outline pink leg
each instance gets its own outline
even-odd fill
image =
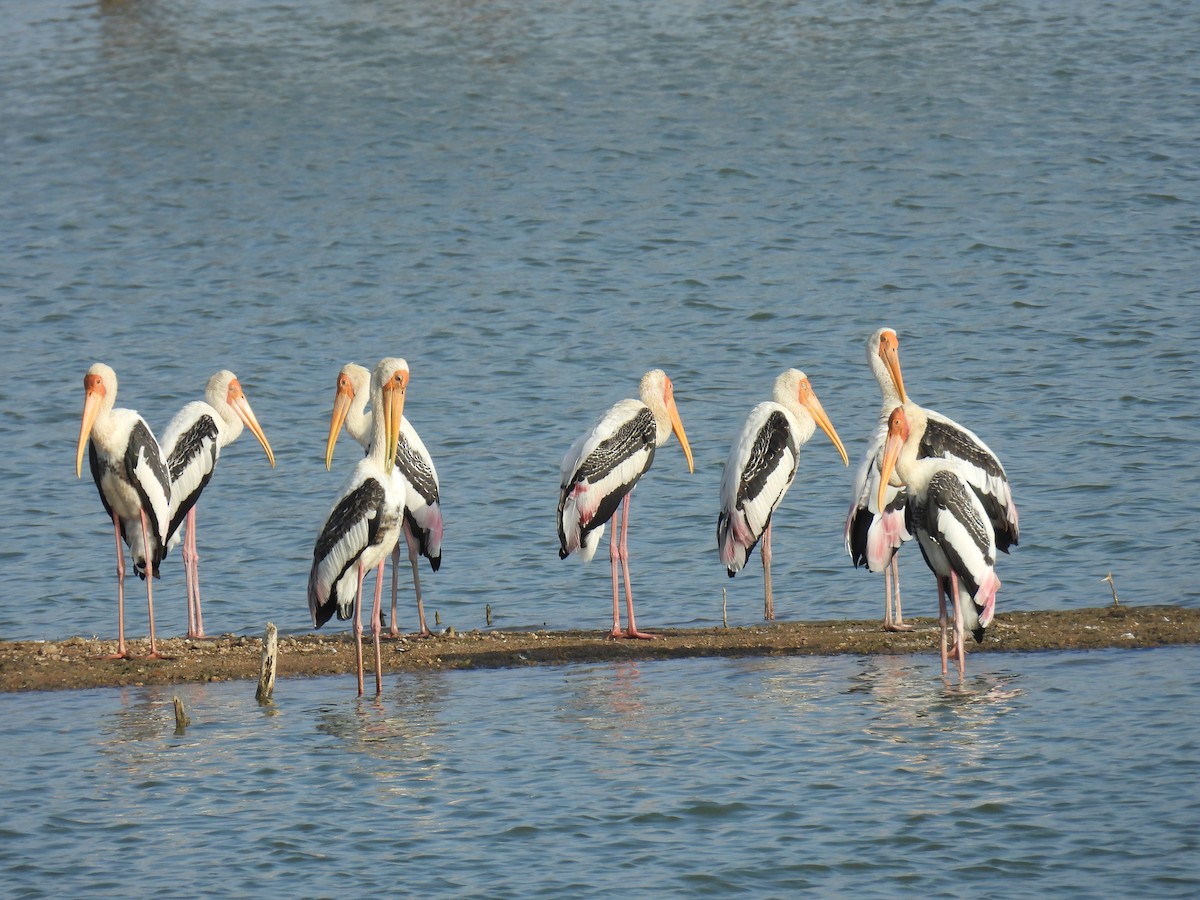
[[[632,491],[625,496],[622,504],[623,510],[621,526],[620,555],[625,587],[628,626],[624,637],[632,639],[654,639],[656,635],[639,631],[636,626],[628,561],[627,535],[629,512],[631,501]]]
[[[951,580],[955,618],[955,628],[956,654],[960,680],[965,676],[965,638],[964,623],[959,586],[959,581],[955,573],[951,573]]]
[[[149,625],[150,651],[149,658],[159,658],[156,646],[152,591],[153,579],[153,566],[149,543],[148,524],[146,513],[143,508],[140,512],[146,568],[146,579]]]
[[[191,639],[201,639],[205,638],[201,612],[198,570],[198,552],[196,538],[196,509],[194,505],[187,515],[185,540],[183,547],[183,555],[188,601],[188,626],[187,637]]]
[[[418,636],[423,637],[429,637],[433,634],[428,629],[423,608],[423,602],[419,574],[419,564],[418,548],[416,538],[410,534],[406,527],[406,536],[410,563],[412,570],[419,622]]]
[[[353,611],[353,622],[352,629],[355,637],[356,651],[356,663],[358,696],[362,696],[364,692],[364,674],[362,644],[361,605],[363,581],[366,573],[360,565],[357,572],[357,586]]]
[[[774,620],[772,583],[770,568],[772,556],[771,549],[771,533],[772,523],[768,522],[760,544],[760,555],[764,572],[764,619],[769,621]]]
[[[392,638],[400,638],[402,633],[398,625],[398,609],[397,605],[398,591],[398,574],[400,558],[399,543],[391,553],[392,568],[391,591],[391,617],[388,636]]]
[[[946,676],[948,669],[948,659],[947,636],[948,626],[946,605],[944,589],[941,577],[934,576],[937,583],[939,608],[940,640],[940,654],[942,675]]]
[[[107,658],[114,659],[128,658],[129,654],[126,646],[124,630],[124,588],[125,568],[119,518],[114,514],[112,518],[114,525],[117,559],[118,593],[118,646],[117,653]]]
[[[885,580],[887,584],[887,607],[885,617],[885,629],[893,632],[908,631],[912,630],[912,626],[904,623],[902,619],[900,596],[897,555],[893,554],[885,570]]]
[[[619,599],[619,578],[618,574],[619,560],[619,546],[618,517],[622,514],[619,509],[614,515],[611,522],[610,543],[610,559],[612,582],[613,616],[613,625],[608,638],[622,638],[624,634],[620,626]]]
[[[376,697],[381,696],[382,690],[381,618],[383,577],[383,568],[381,564],[378,572],[371,621],[375,660]]]

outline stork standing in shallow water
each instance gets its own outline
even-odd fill
[[[440,569],[443,528],[438,477],[431,456],[407,417],[402,417],[394,474],[400,481],[405,497],[404,513],[402,529],[412,570],[419,622],[419,636],[431,636],[425,620],[418,565],[418,555],[426,556],[434,573]],[[336,442],[343,424],[355,440],[366,448],[370,445],[373,414],[366,411],[371,373],[361,366],[349,362],[340,369],[326,450],[326,468],[330,469]],[[401,635],[397,622],[398,569],[400,552],[398,542],[393,554],[391,622],[390,633],[393,638]]]
[[[114,658],[129,658],[124,629],[124,587],[125,567],[122,539],[129,546],[135,570],[146,582],[149,623],[150,657],[157,658],[153,607],[152,584],[164,555],[171,494],[171,488],[165,456],[145,420],[132,409],[114,408],[118,385],[115,373],[108,365],[97,363],[91,366],[84,377],[85,401],[77,448],[77,477],[81,477],[83,457],[86,445],[91,472],[103,504],[113,523],[117,556],[118,598],[118,648]]]
[[[560,469],[560,497],[557,514],[561,559],[576,551],[585,563],[593,557],[609,518],[615,519],[609,545],[613,595],[613,626],[608,637],[653,639],[654,635],[637,630],[629,575],[627,536],[631,492],[641,477],[650,468],[656,451],[674,433],[682,446],[690,473],[694,468],[691,450],[675,403],[672,382],[661,369],[645,373],[640,384],[640,399],[624,399],[610,408],[592,428],[577,439],[564,456]],[[624,632],[620,629],[618,565],[623,569],[628,627]]]
[[[370,383],[373,413],[371,445],[341,490],[315,544],[307,594],[314,627],[320,627],[336,613],[340,620],[354,618],[358,694],[363,695],[363,667],[361,611],[362,584],[366,573],[380,565],[394,549],[400,533],[405,497],[393,474],[400,427],[409,375],[408,364],[401,358],[386,358],[376,366]],[[382,573],[377,579],[371,624],[374,646],[377,695],[382,691],[381,623]]]
[[[959,460],[936,458],[918,458],[918,448],[928,424],[924,410],[912,403],[896,408],[889,417],[889,430],[883,453],[881,479],[877,492],[880,505],[894,473],[908,488],[908,519],[924,557],[937,581],[938,591],[942,674],[948,673],[946,594],[949,590],[955,612],[956,654],[960,677],[965,674],[965,634],[969,629],[978,643],[993,618],[996,594],[1001,584],[995,573],[996,544],[995,533],[984,505],[967,480],[967,466]]]
[[[720,491],[721,505],[717,528],[717,539],[720,558],[731,578],[743,568],[756,544],[761,540],[760,555],[764,573],[764,619],[774,620],[770,564],[772,515],[791,485],[796,472],[800,447],[809,442],[818,424],[831,440],[847,466],[848,458],[844,447],[805,374],[797,369],[789,369],[776,378],[772,400],[758,404],[751,410],[733,443],[724,468]]]
[[[185,405],[168,424],[163,434],[162,447],[167,460],[171,482],[170,518],[167,532],[168,550],[180,543],[180,528],[186,518],[186,532],[182,552],[185,571],[188,615],[187,638],[205,638],[201,610],[196,533],[196,503],[213,475],[220,452],[240,436],[244,426],[249,428],[263,447],[272,468],[275,464],[274,454],[236,376],[226,369],[211,375],[207,383],[204,401],[194,401]]]

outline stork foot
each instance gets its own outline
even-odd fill
[[[909,632],[913,630],[913,626],[909,624],[900,621],[898,622],[885,622],[884,627],[885,631],[892,632]]]

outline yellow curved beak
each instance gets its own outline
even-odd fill
[[[901,447],[905,439],[898,424],[898,420],[894,412],[889,421],[889,430],[881,461],[881,475],[877,495],[877,509],[882,510],[886,509],[886,492],[892,477]]]
[[[390,472],[395,464],[407,386],[409,377],[407,372],[399,371],[383,386],[383,410],[385,422],[385,435],[387,443],[384,463],[385,471]]]
[[[275,465],[275,458],[271,447],[238,381],[234,379],[230,384],[229,395],[229,403],[248,429],[253,433],[264,449],[272,469]]]
[[[881,338],[879,354],[890,374],[901,401],[908,402],[900,366],[897,340],[893,334],[886,334]]]
[[[103,384],[98,376],[90,375],[84,377],[85,395],[85,401],[78,441],[76,465],[77,478],[81,477],[83,458],[90,434],[101,408],[101,404],[105,391]]]
[[[326,449],[325,459],[326,469],[330,470],[336,443],[354,398],[354,391],[348,380],[339,378],[337,392],[331,416],[330,427]]]
[[[829,418],[807,379],[801,381],[799,392],[799,401],[810,413],[819,427],[827,434],[842,458],[844,465],[849,466],[848,456],[843,444]]]
[[[694,470],[693,454],[674,400],[673,395],[668,402],[668,413],[672,429],[680,443],[686,458],[690,475]]]

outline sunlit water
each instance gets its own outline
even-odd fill
[[[1191,649],[980,656],[964,685],[944,682],[926,660],[913,657],[698,660],[390,676],[381,702],[354,700],[349,678],[285,682],[274,707],[261,709],[249,684],[0,696],[6,783],[0,861],[8,892],[29,897],[111,893],[164,896],[230,895],[603,896],[725,895],[739,890],[770,897],[812,887],[827,895],[1192,896],[1200,885],[1197,718],[1200,690]],[[177,693],[189,706],[193,724],[177,735],[170,698]]]
[[[447,525],[442,570],[424,577],[430,616],[459,628],[535,626],[606,627],[608,565],[558,561],[554,520],[559,458],[575,436],[654,365],[670,373],[698,465],[690,477],[677,444],[665,446],[635,496],[630,544],[642,627],[717,624],[726,588],[731,624],[759,619],[762,577],[755,564],[730,582],[714,553],[720,471],[736,427],[786,366],[804,368],[854,458],[875,421],[879,395],[864,361],[864,339],[882,323],[897,328],[910,393],[977,430],[1004,459],[1021,509],[1022,544],[1000,563],[999,612],[1110,603],[1109,570],[1125,603],[1198,603],[1197,422],[1200,22],[1189,4],[558,2],[13,2],[0,31],[0,573],[0,639],[116,634],[113,541],[93,486],[71,470],[86,366],[104,359],[121,375],[120,398],[160,429],[219,367],[237,372],[277,454],[275,471],[248,437],[228,449],[198,509],[206,626],[210,632],[307,631],[304,586],[316,534],[358,450],[344,441],[328,474],[321,457],[337,366],[403,354],[413,369],[406,411],[437,459]],[[197,722],[178,738],[167,723],[168,691],[3,697],[7,754],[3,850],[8,891],[261,894],[265,880],[306,895],[335,894],[344,884],[416,893],[562,896],[609,890],[782,893],[805,885],[857,893],[1013,892],[1195,894],[1195,650],[1171,651],[973,658],[967,686],[946,689],[931,658],[680,663],[389,678],[382,705],[354,703],[343,679],[286,684],[277,710],[260,713],[241,686],[182,689]],[[797,482],[775,519],[775,605],[782,619],[881,616],[882,580],[851,569],[841,544],[850,475],[821,435],[803,451]],[[184,631],[182,565],[172,555],[155,592],[160,634]],[[907,613],[932,613],[932,586],[916,551],[902,554]],[[129,587],[128,633],[146,634],[142,586]]]

